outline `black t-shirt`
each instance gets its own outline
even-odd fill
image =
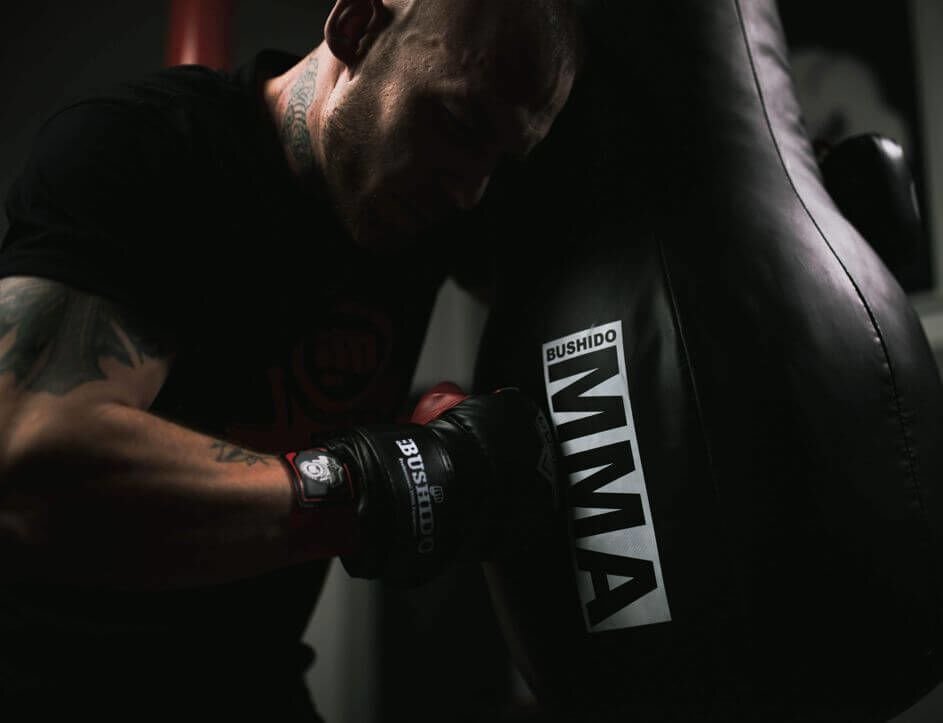
[[[362,423],[393,420],[403,408],[431,309],[445,272],[435,253],[422,246],[385,259],[355,248],[339,230],[331,210],[307,197],[293,181],[261,98],[261,81],[289,69],[297,57],[266,50],[232,76],[193,65],[168,69],[65,107],[43,125],[28,163],[7,198],[10,229],[0,248],[0,276],[31,275],[59,280],[149,315],[180,338],[178,357],[151,411],[165,418],[258,451],[273,452],[307,448],[319,433]],[[298,642],[316,602],[328,565],[316,561],[236,583],[182,591],[136,593],[35,585],[0,588],[0,684],[58,687],[55,671],[68,670],[69,681],[125,675],[172,681],[222,664],[300,670],[308,661]]]

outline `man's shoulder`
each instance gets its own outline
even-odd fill
[[[82,127],[104,125],[112,132],[123,127],[136,134],[154,132],[177,134],[182,137],[189,135],[206,123],[231,118],[234,108],[247,103],[246,95],[230,75],[200,66],[178,66],[150,72],[120,83],[91,90],[64,103],[49,117],[44,125],[79,123]]]
[[[86,196],[82,188],[120,195],[157,191],[162,198],[169,188],[211,183],[222,168],[237,169],[242,160],[258,152],[250,141],[259,136],[259,102],[237,75],[191,64],[148,72],[125,82],[99,88],[67,100],[45,120],[35,138],[21,182],[29,185],[32,179],[40,179],[53,190],[58,186],[71,195]]]
[[[197,65],[182,65],[156,70],[114,87],[108,92],[101,94],[98,99],[127,104],[136,109],[150,111],[178,122],[189,115],[205,115],[216,121],[258,120],[262,97],[261,83],[268,78],[284,72],[301,58],[279,50],[266,49],[257,53],[233,71],[225,71]]]
[[[74,153],[77,140],[79,147],[99,146],[98,159],[131,160],[149,156],[162,158],[165,164],[181,154],[178,160],[197,162],[200,157],[210,161],[216,156],[235,157],[251,153],[251,140],[268,141],[260,84],[267,78],[284,70],[298,60],[297,56],[275,50],[263,50],[232,72],[196,65],[182,65],[146,72],[123,82],[97,88],[65,100],[41,125],[36,146],[51,146],[57,152]]]

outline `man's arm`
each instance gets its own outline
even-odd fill
[[[54,282],[25,278],[0,280],[0,583],[21,580],[131,589],[165,589],[228,582],[309,560],[341,554],[351,574],[413,585],[433,577],[463,548],[476,555],[506,554],[521,545],[515,538],[531,517],[545,528],[556,475],[545,473],[553,442],[535,404],[515,389],[464,398],[428,424],[374,425],[332,434],[313,449],[277,457],[244,450],[174,424],[147,412],[173,362],[172,344],[112,303]]]
[[[176,425],[146,411],[163,385],[174,359],[173,344],[110,302],[43,278],[12,277],[0,280],[0,581],[25,580],[132,588],[162,589],[231,581],[336,552],[315,529],[300,530],[290,523],[293,490],[287,469],[273,456],[255,453]]]

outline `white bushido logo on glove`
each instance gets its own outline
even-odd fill
[[[301,452],[287,454],[284,458],[293,470],[300,503],[304,506],[331,501],[351,501],[351,490],[345,468],[340,461],[325,449],[313,449]]]
[[[339,466],[336,461],[324,455],[320,455],[312,459],[306,460],[299,465],[299,470],[304,477],[313,481],[321,483],[329,487],[333,486],[341,481],[334,476],[332,471],[335,467]]]

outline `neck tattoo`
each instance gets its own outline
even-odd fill
[[[291,88],[289,100],[282,122],[281,135],[284,143],[300,169],[304,171],[310,169],[314,162],[314,154],[307,122],[308,112],[314,99],[319,60],[311,54],[303,71]]]

